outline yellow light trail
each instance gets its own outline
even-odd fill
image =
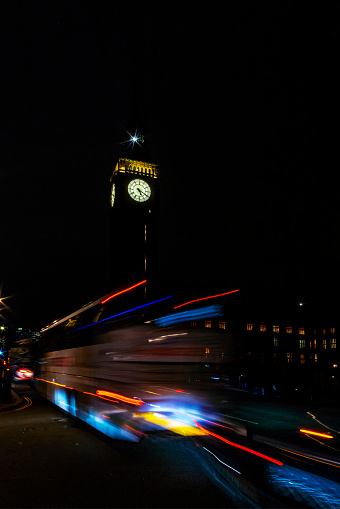
[[[299,431],[304,433],[321,437],[326,438],[334,438],[333,436],[326,434],[313,431],[304,429],[300,429]]]
[[[143,418],[147,421],[169,430],[175,433],[186,436],[203,435],[207,434],[205,431],[201,430],[195,426],[188,425],[185,423],[175,418],[170,418],[162,414],[146,412],[147,413],[142,413],[134,414],[135,417]]]

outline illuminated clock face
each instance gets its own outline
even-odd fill
[[[151,194],[151,189],[147,182],[143,180],[139,179],[133,179],[128,185],[128,191],[130,196],[135,200],[139,202],[143,202],[148,200],[150,198]]]
[[[111,202],[111,207],[113,207],[115,198],[115,183],[112,184],[111,193],[111,198],[110,196]]]

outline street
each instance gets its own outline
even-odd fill
[[[0,414],[0,507],[230,507],[231,504],[221,490],[210,481],[197,460],[183,446],[186,439],[180,438],[165,439],[159,436],[151,436],[137,444],[109,440],[85,426],[70,419],[41,397],[27,385],[13,385],[14,390],[25,398],[21,408]]]
[[[220,406],[219,423],[198,416],[195,424],[205,432],[200,436],[183,436],[166,429],[150,433],[138,443],[112,440],[65,413],[43,398],[27,383],[15,383],[12,388],[23,398],[22,406],[0,413],[1,507],[272,507],[340,507],[339,490],[339,416],[336,410],[304,404],[265,400],[261,397],[230,390],[214,393]],[[326,436],[333,435],[333,439],[323,438],[312,434],[324,431]],[[300,432],[300,427],[310,430],[309,434]]]

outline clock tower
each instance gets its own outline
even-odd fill
[[[151,294],[155,288],[157,273],[158,240],[159,198],[159,173],[158,166],[152,162],[143,146],[144,142],[144,137],[136,132],[130,136],[125,152],[117,161],[110,180],[111,236],[111,284],[116,287],[131,285],[147,279],[146,294]]]

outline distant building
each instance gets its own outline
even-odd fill
[[[32,330],[28,328],[24,328],[20,327],[15,331],[15,335],[10,354],[11,362],[12,366],[31,366],[33,360],[34,354],[34,350],[36,343],[40,336],[40,332]]]
[[[2,352],[6,351],[8,347],[7,344],[7,338],[6,329],[4,325],[3,324],[0,328],[0,352]]]
[[[191,322],[191,327],[198,327],[207,329],[207,336],[210,331],[217,330],[228,335],[228,341],[233,344],[234,357],[233,362],[228,364],[227,359],[220,358],[220,370],[226,371],[232,385],[258,393],[287,394],[305,397],[309,399],[320,397],[334,399],[339,393],[339,374],[340,364],[339,345],[337,341],[337,333],[339,329],[333,323],[320,328],[286,319],[277,321],[262,319],[241,319],[232,321],[225,317],[221,317]],[[207,351],[207,361],[214,356],[214,352]]]
[[[15,341],[17,341],[25,339],[30,339],[35,340],[39,338],[40,334],[40,332],[38,331],[32,331],[32,330],[28,328],[24,328],[20,327],[21,328],[17,328],[15,332]]]

